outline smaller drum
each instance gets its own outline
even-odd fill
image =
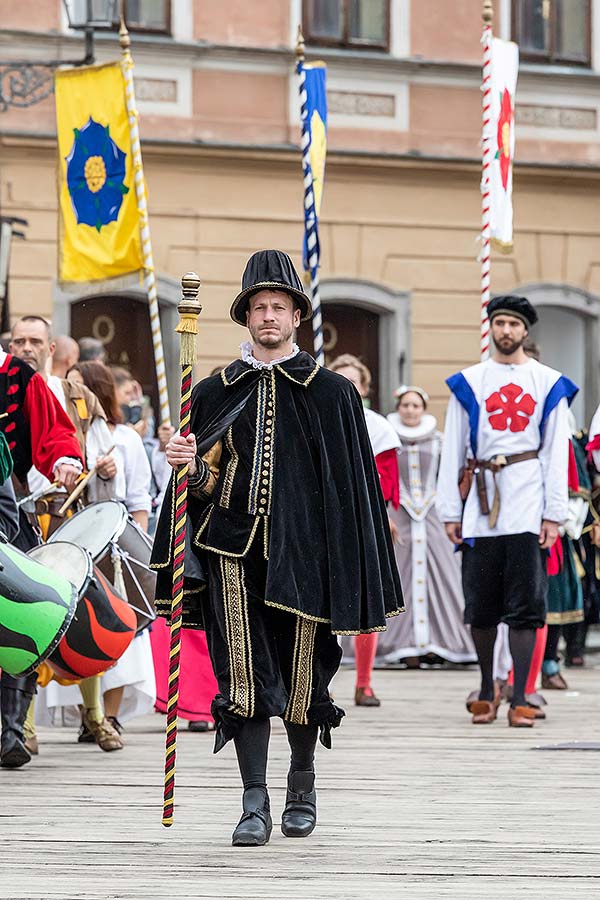
[[[66,632],[74,616],[78,599],[78,593],[74,586],[62,573],[51,570],[18,550],[0,538],[0,668],[14,676],[29,674],[52,653]]]
[[[152,540],[137,524],[129,514],[123,504],[115,500],[92,503],[74,515],[50,536],[49,542],[68,541],[86,549],[91,555],[94,563],[127,601],[136,614],[138,631],[140,631],[156,618],[154,603],[156,583],[156,573],[149,568]]]
[[[32,549],[28,555],[54,570],[67,572],[78,591],[79,598],[75,614],[68,629],[46,661],[59,678],[73,679],[89,677],[105,671],[113,666],[129,646],[135,635],[137,623],[134,611],[116,592],[114,588],[92,563],[89,553],[73,544],[65,542],[52,542]]]

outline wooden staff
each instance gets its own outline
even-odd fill
[[[174,542],[173,549],[173,579],[171,613],[168,689],[165,758],[163,810],[162,824],[166,827],[173,825],[177,728],[183,601],[188,472],[188,465],[179,468],[176,474]],[[180,321],[175,330],[181,335],[180,360],[181,372],[180,433],[183,438],[190,434],[192,374],[196,353],[196,337],[198,333],[198,318],[202,308],[198,298],[200,279],[194,272],[185,274],[181,280],[182,290],[182,299],[178,306]]]
[[[67,510],[80,496],[87,485],[97,472],[97,466],[94,466],[78,483],[73,491],[58,511],[57,515],[63,515]],[[115,445],[112,445],[103,456],[107,456],[115,450]]]

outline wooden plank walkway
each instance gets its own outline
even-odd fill
[[[335,684],[336,699],[349,713],[334,737],[334,751],[318,753],[319,825],[311,839],[296,841],[283,838],[276,825],[267,848],[231,848],[230,836],[239,814],[239,792],[233,748],[211,756],[212,737],[182,731],[179,743],[176,823],[169,831],[160,825],[163,752],[163,717],[149,716],[131,723],[124,752],[109,754],[75,743],[72,730],[41,729],[41,756],[17,772],[0,770],[0,897],[6,900],[161,900],[168,898],[262,898],[417,898],[515,898],[522,889],[529,898],[600,898],[600,753],[588,752],[540,752],[534,746],[575,740],[600,742],[600,667],[567,674],[572,691],[549,693],[548,721],[527,732],[507,729],[505,707],[493,727],[471,727],[462,700],[477,678],[474,671],[377,671],[374,683],[385,704],[378,710],[355,709],[351,704],[353,672],[342,670]],[[282,724],[275,721],[269,779],[275,822],[283,805],[287,753]]]

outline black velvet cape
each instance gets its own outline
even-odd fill
[[[264,602],[313,620],[330,623],[333,634],[354,634],[385,630],[385,618],[403,611],[402,591],[395,561],[386,510],[367,430],[360,396],[349,380],[318,366],[309,354],[302,352],[292,359],[276,367],[277,411],[275,426],[275,453],[268,568]],[[257,386],[262,372],[237,359],[220,374],[204,379],[193,389],[191,427],[196,436],[200,456],[225,433]],[[188,496],[188,534],[185,573],[184,625],[202,627],[202,582],[207,567],[201,562],[204,551],[194,545],[194,537],[210,503]],[[158,523],[151,564],[157,571],[157,611],[168,618],[171,592],[173,520],[175,480],[172,476]]]

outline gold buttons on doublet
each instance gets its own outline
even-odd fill
[[[276,406],[276,388],[275,375],[272,370],[269,377],[261,378],[258,384],[257,395],[256,434],[249,493],[249,501],[248,510],[251,514],[268,515],[270,510],[273,460],[273,437],[275,424]]]

